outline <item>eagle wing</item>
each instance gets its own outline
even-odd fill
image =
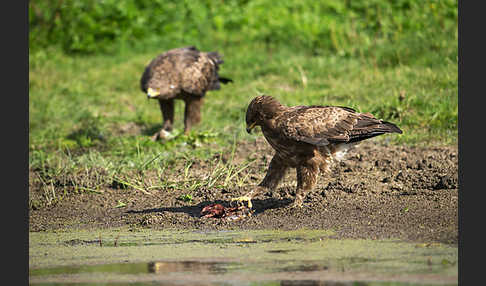
[[[184,63],[184,68],[182,72],[182,88],[185,92],[198,95],[203,95],[208,90],[215,90],[220,89],[219,76],[218,77],[219,64],[222,64],[223,62],[219,54],[215,52],[203,53],[198,53],[196,54],[192,53],[187,55],[187,57],[183,59]]]
[[[193,46],[174,49],[161,54],[151,61],[145,69],[141,79],[141,88],[145,93],[149,87],[158,90],[163,98],[171,98],[183,91],[188,93],[202,96],[207,90],[220,89],[218,74],[219,65],[223,62],[219,54],[215,52],[204,53],[198,50]]]
[[[359,113],[352,109],[347,107],[331,106],[297,106],[291,108],[279,117],[278,127],[286,138],[296,141],[305,142],[313,145],[324,146],[333,143],[349,143],[359,141],[389,132],[403,133],[397,126],[391,123],[377,119],[372,115],[368,113]]]

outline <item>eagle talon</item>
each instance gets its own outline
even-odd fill
[[[303,208],[303,204],[302,203],[298,204],[300,203],[295,203],[295,202],[291,204],[290,203],[290,208],[297,209],[301,209]]]
[[[231,202],[236,201],[237,201],[239,206],[243,201],[247,201],[248,203],[248,208],[252,208],[251,198],[247,196],[241,196],[243,197],[233,198],[232,197]],[[243,203],[242,205],[244,205]]]
[[[160,137],[159,132],[158,132],[154,134],[151,138],[152,141],[154,142],[158,141]]]
[[[303,199],[301,198],[296,198],[290,205],[291,209],[292,208],[298,209],[303,208]]]
[[[162,140],[166,140],[170,139],[174,137],[172,133],[172,132],[162,129],[159,132],[155,133],[152,137],[152,141],[157,142],[155,141]]]

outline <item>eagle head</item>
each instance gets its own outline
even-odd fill
[[[260,126],[267,120],[271,119],[277,115],[281,111],[286,108],[278,102],[275,98],[271,96],[262,95],[254,98],[250,103],[247,109],[246,116],[246,129],[249,134],[255,126],[260,125]]]

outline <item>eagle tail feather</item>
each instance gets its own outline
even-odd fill
[[[220,82],[224,84],[226,84],[230,82],[233,82],[233,80],[229,78],[221,77],[218,78],[219,82]]]
[[[403,132],[398,126],[390,122],[384,121],[382,121],[380,125],[384,127],[384,130],[387,130],[386,133],[397,133],[402,134]]]
[[[207,55],[215,64],[220,65],[218,64],[223,64],[224,62],[221,57],[221,55],[217,52],[208,52]]]

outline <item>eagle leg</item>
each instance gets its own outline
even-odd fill
[[[184,134],[188,134],[192,126],[199,123],[201,120],[201,107],[203,103],[203,97],[196,96],[192,96],[185,99],[185,103],[184,124]]]
[[[288,167],[283,161],[280,156],[276,153],[271,160],[266,174],[259,186],[272,190],[272,191],[276,189],[279,183],[282,179],[287,171]]]
[[[316,183],[319,170],[319,165],[315,162],[311,161],[306,164],[298,166],[296,169],[297,173],[297,184],[296,195],[294,201],[291,205],[291,207],[302,207],[304,198],[308,191],[312,190]]]
[[[270,190],[272,191],[276,189],[279,183],[284,176],[286,171],[289,167],[283,163],[279,156],[276,154],[272,159],[269,165],[269,167],[264,179],[262,181],[256,188],[254,188],[242,197],[234,198],[233,197],[232,201],[248,201],[248,207],[252,209],[251,199],[260,193],[265,190]]]
[[[157,132],[152,136],[152,141],[156,141],[160,139],[164,139],[169,137],[173,128],[172,123],[173,125],[174,117],[174,99],[165,100],[163,99],[159,99],[159,104],[163,119],[163,124],[161,130]]]

